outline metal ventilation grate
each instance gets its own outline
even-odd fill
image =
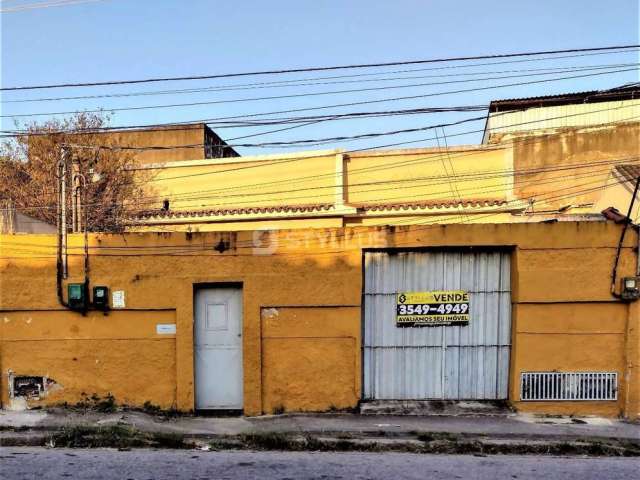
[[[521,377],[521,401],[583,401],[606,400],[617,400],[617,373],[601,372],[522,372]]]

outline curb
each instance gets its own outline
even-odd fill
[[[134,448],[221,450],[373,452],[394,452],[444,454],[502,455],[608,456],[635,457],[640,456],[640,440],[632,440],[612,438],[568,436],[554,437],[545,436],[454,434],[439,432],[416,432],[412,434],[388,435],[347,432],[261,432],[235,435],[189,434],[145,431],[139,430],[127,425],[99,426],[74,426],[53,429],[49,428],[0,431],[0,447],[94,448],[117,448],[124,451]]]

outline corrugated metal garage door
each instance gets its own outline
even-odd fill
[[[508,395],[508,379],[511,333],[510,258],[509,252],[481,252],[432,251],[428,252],[365,252],[364,313],[364,399],[506,399]],[[467,290],[470,295],[470,322],[467,326],[395,327],[396,293],[407,291],[435,291],[439,290]]]

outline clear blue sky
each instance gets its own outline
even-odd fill
[[[104,0],[82,4],[2,13],[2,86],[224,73],[268,69],[358,63],[640,43],[638,29],[638,0],[495,1],[361,0],[345,1],[259,0]],[[428,93],[517,82],[519,78],[325,96],[116,113],[111,123],[118,125],[180,121]],[[360,83],[170,95],[31,103],[2,103],[2,115],[217,100],[435,81],[450,81],[465,77],[456,76],[398,81]],[[638,80],[638,71],[498,89],[330,110],[339,112],[477,104],[486,104],[492,99],[549,94],[609,87]],[[335,122],[319,124],[245,140],[268,141],[335,136],[422,126],[464,118],[478,114],[458,113]],[[64,89],[5,93],[2,100],[215,86],[266,80],[262,77],[85,89]],[[540,62],[487,66],[465,71],[499,71],[517,69],[639,62],[637,52]],[[332,146],[356,148],[428,137],[432,134],[423,132],[363,141],[336,144]],[[262,128],[217,130],[224,139],[266,130]],[[1,9],[40,2],[44,0],[8,0],[0,2]],[[480,134],[452,137],[450,144],[479,142]],[[481,128],[481,123],[447,128],[447,135]],[[242,153],[273,153],[279,149],[243,148]],[[417,76],[451,74],[451,70],[401,74]],[[13,119],[2,118],[2,128],[13,128]],[[306,78],[298,73],[285,78]]]

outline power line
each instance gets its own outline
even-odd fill
[[[300,79],[269,82],[262,82],[203,87],[199,88],[146,91],[93,95],[86,95],[59,97],[50,97],[7,100],[1,100],[0,103],[8,104],[15,103],[30,103],[90,99],[115,98],[202,93],[211,92],[301,87],[321,85],[326,85],[352,83],[378,82],[417,79],[451,77],[505,74],[509,73],[540,72],[539,75],[568,72],[618,68],[629,66],[637,66],[639,63],[620,63],[616,64],[578,65],[551,68],[517,69],[513,70],[453,73],[429,75],[393,77],[381,78],[360,78],[364,75],[369,76],[389,74],[395,72],[379,72],[355,75],[320,77],[313,79]],[[431,69],[414,69],[396,71],[406,73],[422,71]],[[359,77],[351,80],[315,81],[320,80],[338,78],[351,78]],[[446,68],[452,68],[471,67],[475,65],[460,65]]]
[[[348,69],[373,68],[393,66],[449,62],[536,56],[569,53],[605,51],[634,49],[640,47],[638,44],[624,45],[601,47],[567,49],[481,55],[398,61],[363,64],[356,64],[332,66],[322,66],[298,68],[256,71],[250,72],[228,73],[208,75],[200,75],[173,77],[155,77],[143,79],[118,80],[94,82],[86,82],[2,87],[0,91],[30,90],[75,87],[86,87],[145,83],[225,78],[264,75],[275,75],[319,71],[330,71]]]
[[[305,116],[278,118],[269,118],[261,120],[242,120],[240,119],[309,110],[316,110],[326,108],[349,106],[355,104],[339,104],[325,106],[261,113],[230,116],[196,119],[192,119],[187,121],[123,126],[115,126],[81,129],[57,130],[42,132],[35,132],[27,130],[3,130],[4,134],[0,138],[7,138],[26,135],[39,136],[66,133],[93,133],[106,131],[143,129],[160,127],[168,129],[182,129],[196,123],[214,124],[216,129],[225,128],[253,127],[267,125],[276,125],[284,123],[306,122],[320,119],[335,120],[376,116],[416,114],[452,111],[478,111],[488,108],[482,105],[477,105],[457,107],[434,107],[380,111],[376,112],[353,112],[342,114],[332,114],[321,116]],[[622,86],[600,91],[592,96],[595,98],[605,98],[609,94],[615,94]],[[416,97],[398,97],[367,102],[358,102],[358,104],[377,103],[386,101],[401,100]],[[441,92],[424,96],[438,95],[458,92]],[[497,88],[505,85],[498,85],[479,89]],[[231,123],[224,120],[237,120]]]
[[[462,183],[472,181],[490,180],[496,178],[509,178],[516,175],[527,176],[567,171],[595,167],[601,168],[573,175],[572,180],[585,177],[599,177],[610,171],[610,166],[622,162],[633,163],[638,161],[638,156],[614,158],[606,161],[574,165],[567,165],[545,168],[537,168],[526,170],[489,170],[459,175],[443,175],[411,178],[391,182],[385,181],[354,183],[353,187],[383,185],[391,183],[399,183],[412,182],[406,189],[423,188],[427,186],[434,186],[441,185],[452,180]],[[432,192],[417,199],[406,200],[408,195],[379,198],[378,201],[405,199],[408,203],[421,201],[427,198],[436,197],[441,200],[441,194],[448,191]],[[495,190],[486,190],[486,185],[480,188],[476,187],[466,188],[460,191],[467,193],[480,191],[484,194],[504,191],[503,189]],[[359,190],[353,193],[359,194],[374,192],[379,192],[398,189],[397,185],[387,187]],[[536,185],[566,181],[566,175],[561,178],[552,177],[544,181],[536,179]],[[307,191],[332,188],[335,186],[313,187],[299,189],[296,191]],[[265,192],[265,194],[293,193],[297,190],[280,192]],[[530,183],[530,180],[521,179],[511,183],[516,184],[521,183]],[[310,196],[291,197],[287,200],[293,200],[312,197]],[[252,201],[241,201],[233,203],[234,207],[240,204],[254,202]],[[17,210],[31,210],[39,207],[22,207]],[[225,206],[227,204],[213,204],[208,207],[219,205]],[[183,210],[176,210],[175,213],[181,213]],[[243,197],[239,194],[230,196],[236,196]],[[190,200],[188,197],[183,200]]]
[[[610,167],[621,162],[637,164],[640,156],[629,156],[597,162],[583,164],[525,170],[488,170],[465,175],[446,175],[419,177],[390,182],[386,181],[355,183],[351,186],[373,186],[397,183],[411,183],[405,190],[443,185],[453,180],[460,183],[475,181],[483,181],[495,179],[508,179],[517,175],[527,177],[534,175],[559,173],[590,168],[588,171],[574,174],[571,178],[572,181],[583,178],[598,178],[603,181],[603,176],[610,171]],[[457,190],[458,200],[463,202],[460,191],[465,194],[478,193],[485,195],[491,193],[504,193],[504,185],[513,185],[528,184],[534,182],[536,186],[568,181],[566,176],[558,177],[551,176],[551,178],[530,180],[524,178],[498,184],[468,187]],[[408,193],[398,196],[376,198],[375,204],[381,204],[393,200],[403,200],[403,203],[419,203],[434,198],[436,202],[448,198],[441,195],[450,193],[450,189],[445,191],[430,192],[419,197]],[[236,208],[243,204],[255,204],[255,199],[246,201],[236,201],[232,204],[219,203],[199,205],[213,211],[218,205],[222,211],[227,208]],[[357,194],[398,190],[398,185],[358,190],[353,194]],[[290,198],[286,200],[297,200],[317,197],[317,195],[304,195]],[[297,190],[301,191],[334,188],[334,185],[325,187],[312,187]],[[173,210],[174,214],[188,213],[189,210]],[[292,193],[290,190],[282,192],[268,192],[264,194]],[[276,198],[266,200],[277,201],[283,200]],[[29,210],[29,208],[23,207],[18,210]],[[491,189],[492,186],[498,186],[498,189]],[[193,198],[184,198],[183,200],[193,200]],[[145,214],[157,212],[142,212]],[[234,196],[244,197],[239,194]],[[187,207],[183,204],[181,208]]]
[[[288,157],[282,158],[273,162],[267,162],[259,164],[255,166],[240,167],[213,172],[203,172],[198,174],[194,174],[170,177],[165,177],[159,180],[163,181],[184,178],[192,178],[198,176],[203,176],[235,170],[242,170],[248,168],[254,168],[276,164],[301,161],[305,159],[314,158],[319,158],[327,155],[325,154],[315,154],[315,155]],[[627,104],[626,106],[613,107],[585,112],[558,116],[517,123],[501,127],[502,128],[529,125],[551,120],[569,118],[600,112],[624,109],[636,106]],[[425,141],[435,139],[430,137],[430,138],[396,143],[348,150],[342,153],[346,154],[360,152],[375,149],[386,148],[399,145]],[[484,129],[458,133],[448,135],[451,137],[466,135],[473,133],[483,132]],[[600,125],[606,125],[615,124],[621,122],[606,122]]]
[[[439,195],[449,193],[449,189],[448,191],[433,192],[419,199],[414,199],[406,200],[406,196],[400,196],[386,197],[379,199],[379,203],[384,201],[402,199],[407,203],[418,203],[434,196],[439,201],[450,201],[449,197],[443,197]],[[491,188],[498,186],[505,186],[504,182],[491,185],[479,187],[472,187],[461,190],[467,193],[479,192],[484,195],[489,193],[504,192],[504,188],[494,189]],[[523,179],[512,182],[517,185],[522,184],[528,185],[535,182],[535,185],[542,185],[566,182],[566,177],[560,178],[550,178],[545,181],[538,179],[527,180]],[[601,182],[603,174],[609,171],[608,167],[597,170],[584,172],[573,177],[572,180],[584,178],[598,178],[593,183]],[[440,176],[438,181],[427,184],[436,186],[445,184],[448,180],[448,176]],[[501,174],[490,176],[486,179],[497,178],[509,178],[511,174],[505,175]],[[627,161],[632,158],[638,161],[638,156],[632,157],[620,158],[616,161],[624,160]],[[514,199],[515,202],[523,203],[523,199]],[[376,189],[375,191],[389,190],[387,189]],[[533,175],[537,172],[530,172],[529,174]],[[406,222],[412,223],[413,219]],[[617,162],[612,160],[611,163]],[[406,214],[411,216],[411,213]]]
[[[59,0],[55,1],[52,1],[28,4],[18,5],[4,8],[0,9],[0,13],[12,13],[30,10],[42,9],[46,8],[75,5],[89,3],[94,3],[99,2],[105,0]]]
[[[312,155],[288,157],[281,158],[274,161],[241,167],[230,168],[221,170],[163,178],[155,181],[161,181],[184,178],[190,178],[213,174],[218,174],[284,163],[295,162],[307,159],[326,157],[326,153],[316,153]],[[366,171],[367,172],[395,168],[402,166],[412,165],[426,161],[430,162],[437,161],[437,157],[429,156],[411,160],[405,160],[375,167],[368,167],[351,170],[350,174],[357,175]],[[332,177],[334,172],[321,175],[310,175],[293,179],[257,183],[242,186],[248,188],[257,188],[282,183],[300,183],[309,179],[318,179],[324,177]],[[580,113],[559,116],[512,124],[509,127],[528,125],[555,119],[574,117],[587,114],[629,108],[634,105],[628,105]],[[509,144],[515,145],[541,142],[554,134],[522,139],[502,144],[498,147],[503,148]],[[341,153],[347,154],[359,152],[414,142],[415,141],[393,144],[381,145],[346,151]],[[213,194],[236,189],[236,186],[212,190],[195,192],[190,192],[186,195],[209,192]],[[457,158],[484,153],[483,149],[456,155]],[[159,195],[146,198],[177,198],[178,195]],[[593,126],[600,126],[615,125],[623,122],[618,121],[599,124]],[[458,136],[478,132],[479,130],[458,133],[449,136]],[[632,119],[638,117],[630,117],[627,121]]]
[[[410,162],[399,162],[402,163],[408,164],[406,163],[412,163]],[[617,122],[612,122],[609,124],[615,123]],[[625,108],[623,107],[617,107],[620,108]],[[363,170],[365,170],[364,168]],[[273,183],[275,183],[274,181]],[[243,203],[245,203],[244,201]]]
[[[411,227],[413,232],[417,232],[442,226],[459,225],[466,223],[464,219],[452,222],[444,221],[440,218],[433,220],[429,220],[422,222],[416,222],[411,220],[404,222],[385,223],[373,224],[372,227],[394,227],[400,224]],[[569,194],[559,195],[543,198],[544,202],[556,201],[568,198],[573,198],[579,195],[585,194],[600,190],[605,190],[617,184],[615,183],[605,183],[606,184],[600,186],[587,188],[582,190],[572,191]],[[346,248],[332,251],[328,251],[324,248],[319,252],[308,252],[300,253],[300,255],[314,256],[319,255],[342,253],[347,252]],[[474,222],[505,214],[504,210],[480,215],[473,215]],[[368,234],[368,232],[354,232],[350,238],[357,241],[364,235]],[[413,242],[394,241],[394,247],[400,247],[404,245],[412,245]],[[506,204],[521,203],[526,202],[528,197],[521,199],[507,201]],[[331,238],[334,240],[340,240],[340,238],[346,238],[346,233],[338,233]],[[291,256],[296,254],[295,253],[275,253],[275,255]],[[255,244],[251,243],[243,248],[255,248]],[[561,192],[568,189],[559,189],[551,193]],[[589,182],[583,185],[587,185],[601,182]],[[315,247],[323,246],[318,241]],[[314,245],[306,244],[307,248]],[[209,250],[213,250],[213,244]],[[453,213],[456,217],[460,215]],[[189,253],[185,250],[185,255]],[[420,225],[428,225],[423,227]]]
[[[484,115],[479,117],[474,117],[444,124],[382,132],[373,132],[349,136],[331,137],[316,139],[306,139],[289,141],[273,142],[265,142],[257,144],[230,144],[218,146],[221,148],[246,147],[282,146],[289,145],[297,146],[307,144],[332,142],[348,140],[372,138],[430,130],[444,126],[453,126],[475,121],[486,120]],[[194,148],[202,148],[206,144],[199,144],[168,146],[117,146],[93,145],[89,146],[70,143],[68,146],[81,149],[100,150],[131,150],[136,151],[185,149]]]
[[[465,106],[441,107],[426,107],[407,109],[355,112],[340,114],[330,114],[310,116],[284,117],[252,121],[214,124],[216,129],[267,126],[324,121],[343,120],[365,118],[375,118],[388,116],[413,115],[452,112],[471,112],[484,111],[489,107],[485,105],[467,105]],[[30,136],[50,136],[64,134],[80,135],[135,130],[141,130],[153,128],[160,128],[164,131],[183,131],[193,128],[194,124],[206,123],[212,125],[218,118],[208,118],[178,122],[173,122],[141,125],[119,126],[110,126],[80,129],[76,128],[64,130],[33,131],[27,130],[0,130],[3,134],[0,138],[10,138]]]
[[[115,112],[188,107],[221,104],[235,103],[292,98],[296,98],[349,93],[359,93],[371,91],[380,91],[403,88],[411,88],[456,83],[467,83],[469,80],[457,80],[446,82],[438,82],[353,89],[335,91],[307,93],[261,97],[255,97],[183,103],[112,108],[106,109],[80,110],[0,115],[0,118],[19,118],[41,116],[69,115],[87,113]],[[530,81],[466,89],[425,94],[348,103],[295,109],[273,112],[238,116],[220,117],[224,119],[243,118],[261,116],[272,114],[286,113],[352,106],[429,97],[486,90],[497,88],[501,88],[551,82],[571,79],[582,78],[636,71],[636,67],[609,71]],[[520,77],[522,75],[487,78],[472,81],[501,79]]]
[[[237,190],[237,187],[228,187],[226,188],[189,192],[182,194],[164,195],[152,196],[147,198],[162,198],[174,200],[186,199],[193,200],[200,198],[209,198],[214,194],[216,198],[243,197],[262,195],[262,192],[257,193],[233,194],[220,197],[219,193],[230,190]],[[426,162],[430,163],[437,162],[445,154],[440,154],[409,160],[405,160],[401,161],[374,167],[368,167],[350,170],[350,174],[355,176],[365,172],[383,170],[413,165]],[[243,186],[250,188],[258,188],[281,183],[300,183],[309,179],[318,179],[322,177],[330,177],[335,174],[332,173],[323,175],[312,175],[295,179],[257,183]],[[537,143],[554,134],[533,139],[515,140],[509,143],[514,144],[520,144]],[[482,150],[474,150],[474,151],[458,154],[451,157],[456,159],[486,153]],[[279,193],[289,193],[299,191],[317,190],[325,187],[305,187],[307,188],[291,189],[278,192]],[[307,198],[313,198],[313,196],[297,197],[287,199],[289,200]],[[193,197],[197,193],[209,193],[207,196]],[[229,203],[218,203],[213,206],[229,206]],[[241,203],[252,203],[252,201],[240,202],[235,201],[234,205]],[[615,121],[607,124],[599,124],[602,125],[609,125],[617,123]],[[578,167],[573,166],[567,169]]]
[[[598,167],[602,168],[574,175],[572,179],[595,176],[599,177],[610,171],[610,167],[621,162],[638,162],[638,156],[613,158],[606,161],[593,162],[574,165],[562,165],[555,167],[514,170],[489,170],[475,172],[468,174],[428,176],[424,177],[417,177],[393,181],[377,181],[357,183],[351,183],[353,187],[393,184],[410,182],[415,184],[405,188],[410,189],[443,184],[454,179],[459,182],[489,180],[495,178],[507,178],[517,175],[527,176],[540,174],[578,170],[585,168]],[[269,195],[331,189],[336,187],[332,185],[328,185],[279,191],[262,192],[251,196]],[[255,204],[255,199],[244,201],[236,201],[232,204],[222,203],[199,205],[201,207],[208,207],[235,208],[239,205],[246,204]],[[178,197],[184,197],[179,200],[188,201],[209,198],[209,196],[190,196],[196,193],[202,193],[207,191],[195,192],[165,196],[174,200]],[[373,188],[366,190],[359,190],[353,193],[358,194],[391,190],[397,190],[397,185],[389,187],[379,188]],[[475,187],[461,190],[465,192],[475,192],[492,193],[497,190],[487,191],[485,187],[479,189]],[[407,195],[376,199],[382,201],[403,199],[410,203],[418,200],[407,200]],[[418,160],[427,160],[431,163],[436,162],[446,154],[424,157]],[[547,179],[547,181],[537,181],[536,185],[560,181],[565,182],[568,178],[564,176],[559,179]],[[285,198],[289,201],[310,198],[316,198],[317,194]],[[41,207],[33,206],[17,208],[21,210],[29,210],[52,207]],[[247,194],[231,194],[222,198],[239,197],[247,197]],[[446,192],[429,193],[426,197],[434,197],[443,198],[439,195]],[[136,202],[137,206],[156,202]],[[268,200],[277,201],[283,201],[282,197]],[[174,210],[173,212],[179,214],[185,210]],[[459,158],[465,155],[461,154],[453,158]],[[468,156],[479,152],[469,152]],[[513,184],[521,183],[516,180]],[[522,181],[526,184],[530,181]],[[186,204],[180,207],[185,208]],[[499,192],[504,192],[500,188]]]

